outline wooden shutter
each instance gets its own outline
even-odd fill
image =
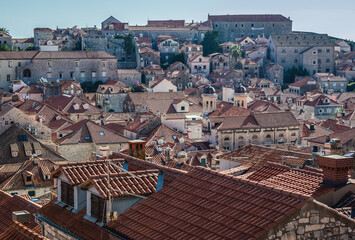
[[[66,204],[73,207],[74,205],[74,187],[69,184],[65,183],[66,182],[61,181],[61,201]]]
[[[100,222],[105,222],[106,218],[106,211],[105,200],[102,198],[93,194],[91,194],[91,216],[95,218]]]

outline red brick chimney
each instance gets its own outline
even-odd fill
[[[346,157],[339,155],[329,155],[327,156],[319,156],[318,159],[318,163],[319,167],[323,170],[323,182],[324,184],[329,186],[336,187],[343,185],[345,185],[348,181],[349,172],[353,166],[353,158],[351,157]]]

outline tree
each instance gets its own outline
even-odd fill
[[[232,46],[231,49],[231,54],[234,60],[234,61],[238,61],[241,57],[242,59],[242,50],[240,46],[236,44]]]
[[[0,27],[0,32],[2,32],[6,34],[9,34],[9,30],[3,27]]]
[[[221,52],[221,48],[219,45],[218,36],[219,38],[219,32],[215,30],[211,31],[207,31],[202,42],[201,43],[203,47],[203,55],[206,56],[212,53]]]
[[[169,63],[171,64],[176,62],[180,62],[184,63],[185,61],[184,53],[182,52],[177,52],[179,53],[174,53],[174,54],[170,59]]]
[[[120,35],[115,35],[114,38],[117,39],[123,39],[124,41],[124,48],[126,56],[127,56],[133,53],[134,52],[134,48],[133,37],[131,34],[127,35],[123,34],[118,34]]]
[[[4,45],[0,45],[0,51],[11,51],[10,47],[6,44],[2,44]]]
[[[284,83],[286,84],[293,83],[296,76],[300,76],[301,77],[306,76],[310,76],[310,74],[308,70],[301,67],[295,68],[297,67],[293,67],[293,68],[286,70],[284,76]]]
[[[35,46],[34,45],[30,45],[24,50],[27,51],[34,51],[35,50]]]
[[[103,84],[103,82],[101,81],[97,81],[93,83],[90,81],[86,81],[82,83],[81,82],[81,86],[84,92],[87,93],[91,93],[96,92],[99,85]]]

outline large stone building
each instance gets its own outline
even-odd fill
[[[186,23],[185,20],[148,20],[147,24],[142,26],[134,25],[129,25],[128,23],[114,22],[107,24],[103,21],[103,25],[107,25],[103,28],[103,32],[106,36],[120,34],[130,34],[135,37],[150,37],[153,41],[153,45],[156,44],[156,38],[160,35],[168,35],[173,36],[179,40],[189,39],[194,42],[201,42],[203,39],[206,32],[212,30],[211,24],[209,21],[203,22],[198,22]]]
[[[86,81],[105,81],[108,79],[117,79],[117,58],[103,51],[73,51],[51,52],[25,51],[20,51],[6,52],[0,52],[0,88],[7,90],[11,80],[21,79],[26,82],[36,82],[41,78],[45,78],[49,81],[67,79],[74,79],[81,82]]]
[[[263,15],[209,15],[208,20],[212,22],[213,29],[220,32],[219,40],[223,42],[233,41],[237,38],[248,36],[253,38],[264,35],[268,37],[272,34],[287,34],[292,33],[292,20],[283,16],[278,14],[274,15],[268,14]]]
[[[327,34],[272,34],[269,39],[269,50],[270,60],[281,65],[285,70],[295,67],[302,67],[308,70],[313,75],[320,72],[327,73],[334,73],[334,46]]]

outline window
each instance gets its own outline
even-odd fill
[[[251,27],[254,27],[254,24],[251,24]]]
[[[102,77],[106,77],[107,75],[107,74],[104,70],[102,73]]]
[[[298,59],[294,59],[294,63],[298,63]]]
[[[282,49],[282,53],[285,54],[286,54],[286,49]]]
[[[48,61],[47,64],[48,67],[52,67],[52,62],[50,61]]]
[[[330,53],[330,49],[327,49],[326,52],[329,53]]]
[[[21,62],[18,62],[18,67],[21,67]]]
[[[91,72],[91,77],[94,78],[96,78],[96,72],[94,71]]]
[[[294,53],[298,53],[298,49],[296,49],[295,48]]]
[[[203,69],[206,69],[206,65],[205,66],[204,64]]]
[[[105,222],[106,218],[105,220],[106,211],[105,200],[100,197],[93,194],[91,194],[91,216],[95,218],[100,222]]]
[[[181,106],[181,111],[184,111],[185,110],[185,106]]]
[[[31,182],[32,181],[32,177],[30,176],[26,176],[26,182]]]
[[[72,80],[74,76],[74,72],[70,72],[70,77]]]
[[[281,59],[281,63],[286,63],[286,59]]]
[[[238,27],[238,24],[235,24],[235,27]]]
[[[62,79],[63,77],[63,73],[59,73],[59,79]]]
[[[296,136],[296,133],[292,133],[291,136],[294,136],[292,137]]]
[[[11,79],[11,75],[9,74],[7,74],[7,81],[10,81]]]
[[[215,27],[218,27],[218,24],[215,24]]]
[[[317,63],[314,59],[313,64],[314,65],[318,64]]]
[[[83,78],[85,78],[85,72],[83,71],[80,72],[80,77]]]
[[[98,133],[102,136],[106,135],[105,134],[103,131],[101,131]]]
[[[28,191],[28,195],[31,197],[34,197],[35,196],[35,192],[33,189],[32,191]]]
[[[318,53],[322,53],[322,49],[318,49]]]
[[[205,166],[206,164],[206,158],[201,158],[201,165]]]
[[[50,79],[52,78],[52,73],[51,72],[47,72],[47,78]]]
[[[11,68],[12,68],[12,61],[8,61],[8,67]]]
[[[330,73],[330,69],[328,68],[326,68],[326,73]]]
[[[241,27],[244,27],[244,24],[241,24]]]
[[[79,61],[75,61],[75,66],[78,67],[79,67]]]
[[[105,67],[106,67],[106,61],[102,61],[102,66]]]
[[[62,181],[61,182],[61,202],[62,202],[68,205],[73,207],[74,205],[74,190],[73,186],[69,184]]]

